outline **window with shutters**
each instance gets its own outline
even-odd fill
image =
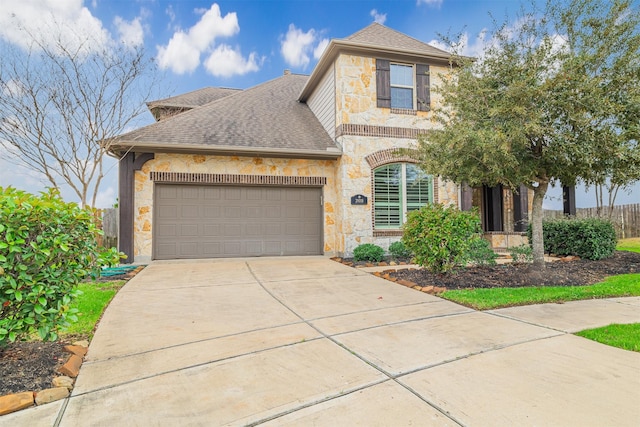
[[[410,64],[392,63],[388,60],[376,59],[377,106],[383,108],[388,108],[404,110],[430,111],[430,84],[429,65],[423,64]]]
[[[390,64],[390,80],[391,102],[391,108],[408,109],[414,109],[414,90],[413,67],[409,65],[395,64]]]
[[[374,189],[373,193],[374,225],[374,229],[398,229],[405,223],[407,213],[433,202],[433,180],[432,176],[425,174],[418,166],[407,163],[396,163],[379,167],[374,170]]]

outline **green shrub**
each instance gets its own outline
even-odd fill
[[[433,272],[443,273],[451,270],[458,266],[464,266],[468,260],[473,239],[479,236],[481,232],[481,223],[477,212],[464,212],[453,206],[446,207],[440,204],[429,204],[419,210],[410,212],[404,227],[403,241],[406,247],[414,253],[414,258],[418,264]]]
[[[368,243],[366,244],[362,244],[356,247],[353,253],[355,261],[365,261],[378,262],[383,260],[384,256],[384,249],[379,246],[372,244]]]
[[[498,255],[493,250],[489,241],[478,235],[472,238],[467,259],[470,262],[476,265],[495,265]]]
[[[36,196],[11,188],[0,188],[0,346],[37,332],[42,340],[56,340],[58,329],[77,319],[74,310],[70,306],[77,293],[75,286],[89,275],[98,276],[100,265],[117,263],[120,255],[115,249],[104,251],[97,247],[96,236],[102,232],[96,228],[91,210],[83,209],[72,203],[65,203],[60,197],[58,191],[53,189]]]
[[[615,230],[611,222],[606,220],[595,218],[577,219],[559,219],[543,221],[543,235],[545,252],[563,256],[574,255],[585,259],[598,260],[612,256],[615,250],[617,241]],[[531,240],[531,227],[529,227],[528,233]]]
[[[513,262],[516,263],[529,263],[533,261],[533,251],[531,246],[526,244],[522,244],[522,245],[511,247],[508,250]]]
[[[396,260],[401,259],[406,259],[412,257],[412,252],[408,249],[406,247],[402,241],[398,241],[393,243],[389,246],[389,252],[392,258]]]

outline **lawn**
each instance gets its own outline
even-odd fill
[[[77,322],[73,323],[65,330],[60,333],[61,339],[72,337],[82,337],[86,339],[91,339],[96,325],[100,318],[104,310],[120,288],[127,282],[124,281],[112,281],[108,282],[89,282],[81,283],[77,288],[82,292],[73,303],[72,308],[76,308],[79,310]]]
[[[480,289],[446,291],[439,296],[444,298],[478,310],[485,310],[505,307],[546,303],[556,303],[568,301],[600,298],[634,296],[640,296],[640,274],[625,274],[606,278],[603,282],[587,286],[559,286],[537,287]]]
[[[619,240],[617,246],[617,250],[635,252],[640,254],[640,237],[636,238],[631,238]]]
[[[632,351],[640,352],[640,324],[636,323],[637,324],[614,324],[599,328],[586,330],[576,333],[576,335],[586,338],[608,345]]]

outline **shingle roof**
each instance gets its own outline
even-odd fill
[[[111,143],[113,151],[134,147],[138,151],[148,148],[150,150],[183,150],[218,151],[233,152],[235,148],[241,151],[249,151],[282,152],[285,156],[287,152],[309,152],[311,156],[327,153],[329,157],[339,157],[340,151],[306,104],[297,101],[297,96],[309,76],[288,74],[246,90],[241,91],[172,117],[117,137]]]
[[[241,91],[241,89],[211,87],[207,87],[201,89],[175,96],[159,100],[151,101],[146,104],[150,107],[149,108],[166,106],[171,107],[194,108],[225,97]]]
[[[374,22],[363,29],[341,40],[353,42],[360,44],[397,50],[411,51],[417,54],[423,54],[429,56],[438,56],[449,57],[450,53],[437,48],[380,24]]]

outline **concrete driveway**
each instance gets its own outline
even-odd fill
[[[38,426],[108,426],[323,425],[330,426],[479,425],[504,426],[523,425],[640,425],[640,355],[593,342],[569,334],[583,328],[616,323],[640,322],[640,297],[544,305],[479,312],[389,282],[320,257],[289,257],[177,262],[154,262],[123,287],[107,310],[91,345],[71,398],[2,417],[0,424]]]

